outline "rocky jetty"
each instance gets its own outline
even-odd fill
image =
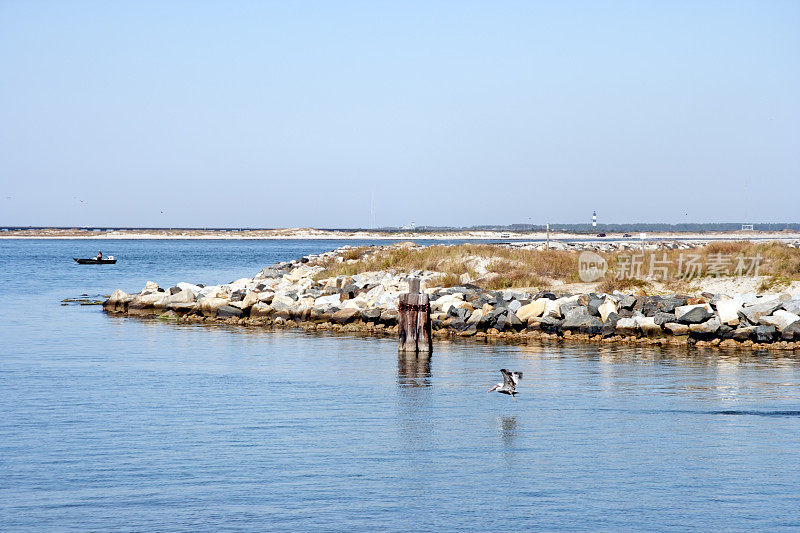
[[[107,313],[191,322],[223,323],[256,326],[285,326],[319,330],[366,331],[372,333],[396,334],[398,299],[400,294],[407,291],[409,274],[421,278],[425,293],[430,294],[433,334],[481,338],[543,338],[611,342],[761,348],[800,350],[800,296],[760,296],[753,294],[652,295],[615,293],[564,294],[548,291],[533,293],[515,290],[485,290],[470,284],[445,288],[435,286],[440,274],[426,271],[403,272],[385,271],[317,279],[324,268],[316,265],[331,260],[341,261],[341,250],[268,266],[252,277],[212,286],[184,282],[166,289],[150,281],[138,294],[128,294],[118,289],[102,305]]]

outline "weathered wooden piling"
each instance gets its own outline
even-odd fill
[[[398,352],[425,352],[430,353],[432,349],[432,340],[429,295],[420,293],[420,280],[416,278],[409,278],[409,292],[399,295],[398,316]]]

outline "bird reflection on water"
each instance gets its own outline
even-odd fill
[[[498,418],[499,424],[501,440],[505,448],[506,447],[513,447],[514,442],[517,432],[517,420],[515,416],[506,416]]]

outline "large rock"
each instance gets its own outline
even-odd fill
[[[716,333],[720,328],[720,323],[715,317],[702,323],[690,323],[689,328],[690,332],[701,335],[712,335]]]
[[[737,295],[732,298],[719,298],[716,303],[716,308],[719,319],[722,324],[733,326],[739,325],[740,320],[738,312],[743,308],[743,301],[741,297]]]
[[[221,305],[217,310],[217,318],[224,318],[235,317],[237,318],[243,316],[243,310],[231,305]]]
[[[599,310],[600,306],[607,300],[604,297],[590,296],[586,305],[590,315],[595,316],[601,316]]]
[[[613,336],[616,332],[616,326],[618,321],[620,317],[617,313],[610,313],[607,317],[603,324],[601,333],[603,337],[608,337]]]
[[[467,324],[478,324],[484,316],[484,312],[483,309],[475,309],[467,320]]]
[[[556,333],[560,330],[561,320],[553,317],[545,316],[538,318],[531,318],[528,323],[528,328],[535,330],[537,329],[550,334]]]
[[[682,306],[686,305],[687,299],[682,297],[676,296],[668,296],[660,299],[658,306],[659,310],[665,313],[674,313],[676,308]]]
[[[675,313],[677,321],[684,324],[695,324],[704,322],[713,317],[714,315],[709,304],[705,303],[701,304],[698,304],[682,306],[675,308]]]
[[[587,308],[583,307],[578,307],[568,312],[561,324],[561,330],[575,331],[591,335],[597,335],[602,331],[603,323],[596,317],[589,314]]]
[[[737,340],[744,341],[749,339],[754,336],[757,326],[741,326],[734,330],[732,337]]]
[[[355,308],[347,308],[345,309],[341,309],[333,314],[331,318],[333,322],[340,324],[345,324],[351,322],[360,316],[360,310]]]
[[[798,315],[800,315],[800,296],[795,296],[790,299],[786,301],[784,301],[782,305],[783,309],[791,313]]]
[[[763,302],[761,302],[745,307],[738,311],[739,317],[747,320],[750,324],[755,325],[759,324],[760,317],[768,316],[781,307],[782,303],[779,299],[773,299]]]
[[[771,325],[760,325],[755,328],[755,335],[754,341],[761,343],[772,342],[776,337],[777,332],[775,327]]]
[[[136,296],[128,294],[121,290],[117,289],[111,295],[103,304],[103,308],[108,311],[117,312],[124,312],[127,308],[128,304],[134,300]]]
[[[647,316],[643,317],[640,317],[636,319],[638,327],[643,334],[648,337],[659,337],[663,335],[663,331],[660,325],[656,324],[654,317]]]
[[[284,311],[288,311],[295,306],[295,300],[290,297],[286,295],[279,294],[275,294],[270,304],[276,312]]]
[[[603,304],[598,307],[598,311],[603,322],[607,322],[608,316],[612,313],[616,313],[618,312],[616,304],[608,297]]]
[[[224,298],[211,297],[207,297],[198,301],[198,309],[204,316],[211,317],[215,317],[219,308],[224,305],[228,305],[228,300]]]
[[[676,317],[674,313],[668,313],[658,311],[653,318],[655,324],[659,326],[663,326],[664,324],[672,322],[676,322]]]
[[[762,316],[759,320],[759,324],[764,325],[770,325],[775,326],[778,332],[781,332],[795,322],[800,321],[800,316],[790,312],[780,309],[775,311],[771,316]]]
[[[689,334],[689,326],[684,324],[677,323],[671,322],[673,323],[666,323],[663,328],[668,331],[675,336],[685,336]]]
[[[524,322],[528,322],[532,318],[542,316],[547,302],[552,300],[544,298],[540,298],[530,303],[522,306],[515,312],[518,318]]]
[[[144,288],[141,292],[140,294],[144,295],[147,294],[155,293],[160,291],[159,285],[156,283],[152,281],[147,281]]]
[[[262,302],[258,302],[251,307],[250,312],[250,317],[264,317],[269,316],[272,311],[272,307],[268,304]]]
[[[617,334],[625,336],[637,336],[637,326],[638,326],[636,318],[631,317],[629,318],[621,318],[617,321],[616,326],[616,330]]]
[[[520,330],[525,327],[525,323],[522,322],[513,311],[508,310],[507,312],[500,315],[497,319],[494,326],[498,331],[502,331],[506,329]]]
[[[202,291],[202,287],[198,286],[199,285],[183,282],[177,284],[178,289],[191,292],[195,297]]]
[[[377,322],[380,320],[381,312],[381,308],[368,308],[361,311],[361,319],[365,322]]]
[[[787,341],[800,340],[800,321],[796,321],[791,324],[783,329],[781,333],[781,338]]]
[[[315,307],[331,307],[336,306],[338,307],[341,303],[341,297],[338,293],[334,294],[325,296],[321,296],[315,299],[314,304]]]
[[[166,297],[166,305],[174,304],[193,303],[195,302],[195,295],[192,291],[188,290],[181,290],[176,293]]]

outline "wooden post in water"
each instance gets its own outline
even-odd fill
[[[409,292],[400,295],[398,309],[398,352],[423,352],[430,353],[432,349],[432,342],[430,312],[429,295],[420,293],[420,279],[412,276],[409,280]]]

